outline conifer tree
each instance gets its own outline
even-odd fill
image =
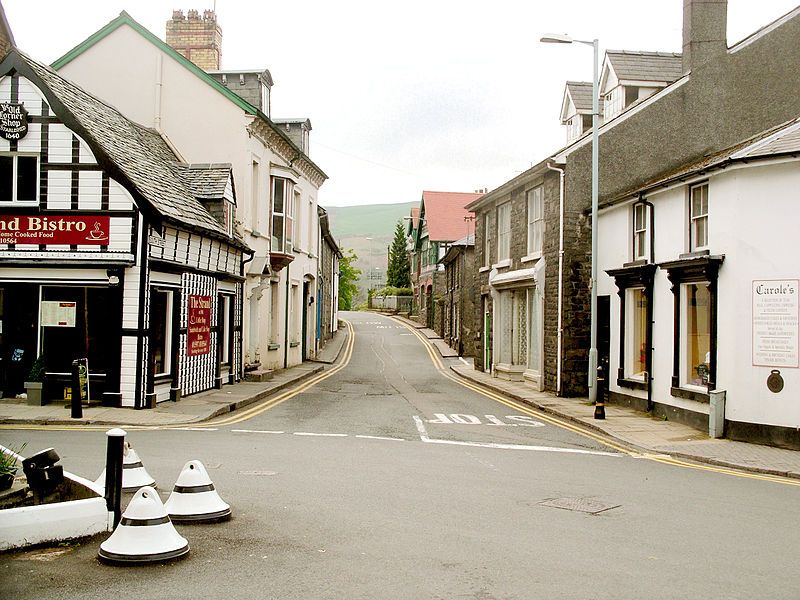
[[[389,253],[389,261],[387,273],[387,285],[398,288],[406,288],[410,287],[410,268],[406,243],[405,229],[402,221],[398,221],[395,229],[393,241]]]

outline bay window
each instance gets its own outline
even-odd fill
[[[293,208],[294,201],[293,184],[291,180],[280,177],[272,177],[272,230],[271,235],[272,251],[286,254],[291,253]]]

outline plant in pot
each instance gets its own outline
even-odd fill
[[[24,385],[25,385],[27,396],[27,403],[30,405],[35,405],[39,406],[43,405],[42,389],[45,375],[44,358],[41,354],[34,362],[29,373]]]
[[[11,448],[0,450],[0,490],[4,490],[8,489],[12,486],[17,470],[17,459],[16,455],[24,450],[25,443],[22,446],[15,450]]]

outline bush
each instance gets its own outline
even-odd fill
[[[41,354],[34,362],[32,365],[27,378],[26,381],[33,382],[44,382],[45,373],[44,358]]]

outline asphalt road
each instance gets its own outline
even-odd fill
[[[618,449],[554,423],[549,416],[474,392],[449,377],[445,364],[437,365],[414,332],[390,318],[364,313],[344,315],[354,325],[354,348],[346,366],[296,396],[272,400],[196,430],[132,430],[128,436],[166,499],[184,462],[202,459],[222,497],[233,506],[233,519],[227,523],[178,527],[192,547],[188,558],[163,565],[122,568],[100,565],[95,557],[103,536],[66,547],[0,555],[0,596],[7,598],[348,598],[426,599],[591,598],[800,598],[798,559],[800,487],[663,463]],[[102,431],[1,431],[2,443],[28,442],[28,450],[54,445],[67,469],[94,480],[103,468],[105,436]]]

